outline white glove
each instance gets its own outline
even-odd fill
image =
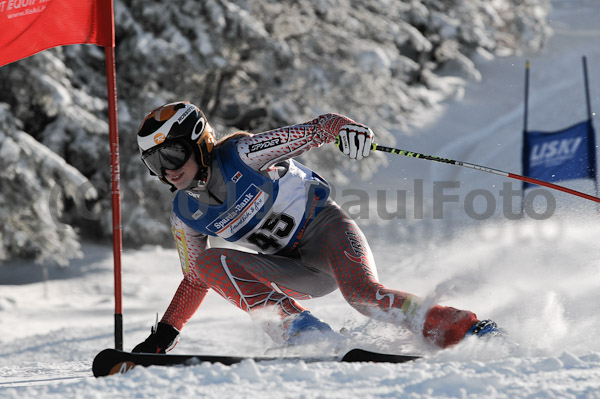
[[[352,159],[362,160],[361,159],[369,156],[374,135],[371,129],[363,125],[355,124],[347,124],[342,127],[338,133],[340,150],[346,155],[347,155]]]

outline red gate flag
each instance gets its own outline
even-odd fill
[[[122,296],[121,279],[121,243],[122,239],[121,224],[119,148],[117,117],[116,73],[114,57],[115,40],[114,35],[114,17],[113,0],[0,0],[0,67],[53,47],[74,44],[96,44],[104,47],[106,68],[111,164],[111,189],[113,217],[113,237],[115,296],[115,348],[123,350]]]
[[[0,0],[0,66],[16,61],[52,47],[74,44],[82,44],[86,43],[114,47],[113,21],[111,1],[101,0]]]

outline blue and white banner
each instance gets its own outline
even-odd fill
[[[529,131],[524,134],[523,157],[523,175],[550,182],[584,178],[596,179],[596,157],[595,134],[591,119],[556,132]],[[528,187],[529,183],[524,183],[524,188]]]

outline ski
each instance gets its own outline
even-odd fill
[[[197,355],[158,354],[134,353],[111,349],[105,349],[95,356],[92,366],[92,370],[95,377],[99,377],[125,373],[137,366],[159,366],[192,365],[204,362],[216,363],[231,365],[247,360],[252,360],[256,362],[275,361],[293,361],[316,362],[330,361],[339,362],[371,362],[402,363],[420,359],[419,355],[403,355],[379,353],[361,349],[353,349],[340,356],[294,356],[272,357]]]

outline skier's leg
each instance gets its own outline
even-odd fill
[[[337,289],[337,282],[332,275],[305,266],[299,259],[274,255],[254,254],[241,251],[225,250],[216,250],[221,252],[221,262],[225,262],[228,269],[237,268],[242,265],[245,272],[249,273],[252,277],[246,277],[247,281],[253,278],[267,288],[272,288],[277,294],[285,295],[294,305],[294,309],[304,309],[292,299],[309,299],[327,294]],[[280,312],[283,318],[278,328],[268,327],[264,330],[277,331],[275,338],[282,337],[286,344],[295,345],[313,341],[317,337],[324,339],[336,336],[331,327],[326,323],[312,315],[309,311],[304,310],[300,313],[292,312],[284,307],[284,312]],[[273,337],[274,333],[268,333]]]
[[[272,287],[277,291],[289,296],[292,298],[301,300],[324,296],[334,291],[338,288],[336,279],[331,273],[327,273],[317,269],[309,267],[302,263],[300,259],[275,255],[266,255],[262,254],[258,255],[240,251],[237,251],[228,253],[228,258],[232,261],[243,266],[245,270],[266,286]]]
[[[331,276],[316,270],[312,270],[303,266],[299,260],[277,256],[256,254],[231,249],[211,248],[204,252],[196,265],[196,274],[203,282],[230,302],[248,313],[265,331],[275,341],[281,343],[306,331],[332,332],[331,327],[315,317],[305,308],[294,299],[309,299],[315,296],[321,296],[338,288],[335,279]]]
[[[246,270],[240,260],[260,256],[231,249],[211,248],[205,251],[196,263],[196,274],[203,282],[228,301],[249,314],[254,320],[258,322],[268,335],[277,342],[282,342],[285,338],[285,330],[293,317],[307,310],[289,296],[260,281]],[[268,312],[259,312],[264,309]],[[271,317],[264,318],[265,314]]]
[[[328,265],[337,280],[341,292],[348,303],[364,315],[381,320],[401,324],[414,331],[422,333],[424,337],[439,346],[444,347],[457,343],[462,340],[469,329],[478,321],[474,313],[443,306],[424,307],[422,299],[407,293],[390,289],[379,283],[373,256],[365,237],[355,222],[333,203],[318,215],[322,219],[320,225],[327,228],[318,227],[318,231],[311,231],[312,236],[301,250],[303,260],[309,264],[318,263]]]

